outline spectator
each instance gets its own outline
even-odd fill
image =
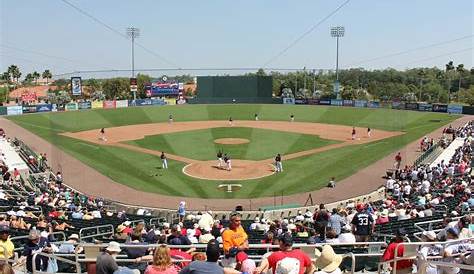
[[[315,254],[316,260],[315,265],[320,270],[313,273],[315,274],[338,274],[342,273],[339,267],[342,261],[342,255],[336,255],[333,249],[330,245],[324,245],[321,252],[319,249],[315,249]]]
[[[173,245],[190,245],[192,244],[190,240],[185,236],[181,234],[181,227],[178,225],[173,225],[173,226],[171,230],[171,234],[167,239],[168,244]]]
[[[328,227],[333,229],[335,231],[336,235],[339,235],[341,232],[341,227],[344,226],[345,226],[345,222],[344,218],[340,216],[339,211],[337,208],[333,208],[331,216],[329,218]]]
[[[203,243],[207,244],[210,240],[215,239],[213,235],[210,232],[210,228],[203,228],[201,236],[199,238],[199,243]]]
[[[423,267],[425,268],[424,270],[426,274],[438,274],[437,266],[427,263],[425,266],[422,262],[426,261],[429,256],[439,256],[440,254],[441,246],[439,245],[427,244],[422,246],[421,246],[418,252],[418,255],[421,259],[416,261],[418,262],[417,268],[419,272],[421,272]],[[425,242],[432,242],[436,241],[436,233],[433,231],[423,231],[422,236],[422,241]]]
[[[352,231],[355,236],[357,242],[366,242],[369,240],[369,236],[374,232],[375,228],[375,223],[372,217],[366,210],[364,204],[358,204],[357,209],[358,213],[355,214],[351,222],[352,226]]]
[[[77,253],[81,253],[82,251],[82,247],[76,246],[78,247],[74,246],[78,243],[79,239],[79,235],[74,233],[69,236],[67,241],[60,245],[59,248],[58,252],[60,253],[64,253],[71,254],[76,252]]]
[[[326,229],[329,219],[329,214],[324,205],[325,204],[320,204],[319,209],[314,215],[313,218],[315,226],[315,227],[318,232],[323,238],[325,237]]]
[[[207,261],[194,261],[180,271],[179,274],[224,274],[224,270],[218,265],[218,261],[220,256],[220,248],[218,242],[212,239],[208,244],[206,249],[206,253]]]
[[[184,220],[184,218],[186,214],[185,205],[187,204],[183,201],[182,200],[179,204],[178,208],[179,222],[183,222]]]
[[[27,242],[22,252],[22,256],[19,260],[21,262],[26,260],[26,267],[29,272],[33,272],[33,258],[34,254],[44,251],[47,251],[47,248],[41,249],[40,242],[40,235],[37,230],[33,229],[29,233]],[[38,255],[36,257],[35,264],[36,270],[46,271],[48,262],[48,258]]]
[[[397,231],[396,237],[392,239],[392,240],[387,247],[382,257],[382,261],[389,261],[395,259],[395,249],[397,249],[397,257],[403,257],[404,251],[404,246],[403,244],[405,236],[405,232],[402,228]],[[412,273],[412,269],[413,261],[404,259],[405,260],[398,260],[396,264],[396,272],[401,274],[408,273]],[[392,261],[389,265],[393,268],[394,263]]]
[[[249,246],[248,243],[248,237],[246,233],[241,225],[241,215],[237,212],[233,212],[230,217],[230,223],[228,229],[224,230],[222,234],[223,246],[224,253],[227,259],[226,264],[223,263],[224,266],[231,266],[235,264],[235,258],[238,252],[242,252],[247,250]]]
[[[14,254],[14,249],[15,249],[14,245],[10,239],[9,237],[10,231],[8,226],[4,225],[0,226],[0,258],[12,258]],[[5,255],[4,253],[4,249],[5,249],[7,253]]]
[[[259,274],[269,269],[273,269],[273,273],[293,273],[306,274],[313,273],[314,269],[313,265],[310,258],[304,253],[298,249],[292,249],[293,240],[290,234],[284,233],[279,237],[279,241],[280,251],[273,252],[269,257],[263,259],[260,266],[255,269],[255,273]],[[297,272],[291,272],[290,268],[299,271]],[[281,268],[280,271],[276,269]]]
[[[172,264],[170,253],[170,249],[164,245],[162,245],[157,248],[156,249],[153,256],[153,260],[152,264],[147,267],[145,271],[145,274],[177,274],[179,270],[174,264]]]
[[[132,270],[126,267],[119,267],[116,262],[115,258],[121,251],[119,243],[112,241],[108,245],[104,252],[99,254],[96,260],[96,274],[140,274],[139,270]]]
[[[388,211],[389,210],[385,209],[381,212],[380,211],[380,216],[377,218],[376,223],[377,225],[381,225],[389,222]]]
[[[341,233],[338,237],[339,244],[340,243],[344,243],[351,244],[356,242],[356,239],[354,235],[351,231],[351,230],[346,227],[344,227],[341,229]]]

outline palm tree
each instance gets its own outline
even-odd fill
[[[33,75],[35,82],[36,86],[37,84],[37,80],[39,79],[40,75],[37,71],[34,71],[32,75]]]
[[[451,88],[451,84],[450,71],[453,71],[455,68],[453,64],[453,61],[450,61],[445,65],[446,69],[446,75],[448,79],[448,85],[449,83],[448,90],[448,103],[450,103]]]
[[[27,83],[31,83],[31,82],[34,78],[32,73],[28,73],[25,77],[25,82]]]
[[[47,81],[46,83],[48,84],[48,80],[52,78],[52,74],[51,74],[50,70],[45,70],[42,74],[42,78],[46,79]]]
[[[0,75],[0,79],[8,83],[10,80],[10,74],[7,70],[6,72],[4,72]]]
[[[462,75],[464,72],[465,71],[464,66],[463,64],[458,64],[458,67],[457,65],[456,70],[459,74],[458,93],[460,91],[461,87],[462,79]]]
[[[15,80],[13,81],[18,82],[18,80],[21,76],[21,73],[18,67],[19,66],[14,65],[10,65],[7,70],[7,71],[10,75],[12,80]]]

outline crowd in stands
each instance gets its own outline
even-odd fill
[[[229,219],[219,219],[210,211],[194,214],[186,213],[184,201],[179,204],[177,223],[167,222],[151,223],[144,209],[136,215],[109,210],[107,201],[82,194],[67,186],[61,173],[49,176],[46,154],[32,155],[30,151],[19,149],[19,153],[28,163],[32,172],[37,174],[26,180],[0,162],[0,169],[3,180],[0,196],[0,207],[5,208],[0,215],[0,257],[11,258],[15,257],[15,247],[19,258],[14,264],[25,264],[28,272],[32,272],[34,265],[37,270],[53,272],[68,269],[65,265],[51,260],[48,256],[38,255],[34,261],[33,256],[39,252],[54,254],[69,254],[85,252],[78,244],[81,240],[78,229],[111,223],[115,233],[89,238],[97,243],[107,243],[105,249],[98,255],[95,270],[97,274],[108,274],[143,273],[147,274],[174,273],[342,273],[343,257],[336,253],[340,244],[354,247],[356,243],[375,241],[391,233],[390,240],[384,250],[381,261],[389,261],[404,254],[404,244],[407,240],[429,242],[447,242],[448,244],[425,244],[417,251],[421,259],[439,255],[441,261],[474,264],[474,255],[467,254],[474,250],[471,244],[473,223],[470,213],[474,208],[474,196],[471,192],[471,160],[474,130],[474,123],[469,123],[463,127],[446,129],[444,134],[465,138],[463,145],[457,149],[449,162],[442,161],[434,166],[423,165],[415,166],[408,165],[398,167],[386,181],[386,198],[375,202],[355,202],[339,207],[329,209],[322,203],[315,212],[308,210],[298,211],[296,215],[286,218],[266,219],[260,216],[251,221],[243,220],[239,212],[232,213]],[[416,260],[407,259],[396,262],[397,273],[410,273],[416,269],[424,268],[429,273],[458,273],[460,269],[446,269],[428,264],[422,265]],[[434,227],[429,227],[416,237],[414,223],[439,219],[444,219]],[[302,249],[294,248],[294,244],[321,244],[310,254]],[[250,248],[251,244],[273,244],[269,250]],[[20,147],[16,140],[8,139],[12,146]],[[12,241],[12,236],[23,236],[24,240]],[[133,260],[123,263],[116,259],[123,257]],[[449,245],[449,240],[466,240]],[[206,244],[205,251],[196,244]],[[61,231],[67,237],[60,239]]]

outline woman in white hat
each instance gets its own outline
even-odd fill
[[[428,256],[439,256],[442,249],[441,245],[429,244],[422,245],[418,251],[418,257],[421,260],[417,260],[417,268],[420,273],[424,267],[426,274],[437,274],[439,269],[434,265],[426,264],[422,264],[422,262],[426,262]],[[422,242],[434,242],[437,240],[436,233],[433,231],[422,231]]]
[[[338,274],[342,273],[339,267],[342,261],[342,256],[335,254],[333,248],[329,245],[324,245],[322,248],[322,252],[315,248],[315,254],[316,260],[315,265],[320,270],[313,273],[315,274]]]

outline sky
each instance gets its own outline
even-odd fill
[[[126,28],[132,26],[140,28],[140,36],[136,41],[145,49],[135,45],[135,69],[164,69],[149,73],[153,75],[190,73],[195,75],[222,74],[230,71],[213,71],[212,68],[239,68],[310,69],[334,69],[336,61],[336,39],[330,36],[330,27],[340,25],[345,27],[345,36],[339,39],[339,68],[362,67],[367,69],[427,67],[443,67],[450,59],[456,64],[463,63],[467,69],[473,66],[473,51],[474,1],[470,0],[281,0],[203,0],[199,1],[125,0],[0,0],[0,73],[12,64],[18,65],[25,76],[29,72],[50,69],[54,75],[66,73],[65,76],[80,75],[77,71],[101,70],[128,70],[131,66],[131,41],[124,37]],[[129,72],[108,72],[82,73],[84,78],[91,77],[100,78],[130,74]],[[199,71],[165,71],[171,68],[203,68]],[[70,6],[67,1],[93,17],[89,17]],[[94,20],[107,24],[108,28]],[[341,5],[340,9],[330,16]]]

